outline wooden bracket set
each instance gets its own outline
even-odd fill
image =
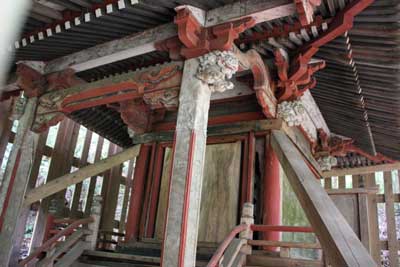
[[[290,67],[279,52],[275,53],[276,63],[278,70],[278,74],[279,80],[277,84],[278,89],[277,96],[279,102],[296,99],[302,95],[304,91],[312,88],[317,84],[310,76],[316,71],[323,68],[325,65],[324,63],[310,64],[311,59],[318,51],[320,47],[328,43],[352,28],[354,19],[354,17],[370,5],[375,0],[356,0],[351,2],[342,10],[334,18],[329,25],[327,30],[317,38],[311,41],[301,48],[297,54],[291,62]]]
[[[156,48],[161,51],[168,51],[171,59],[177,60],[183,58],[188,59],[198,57],[215,50],[225,51],[232,49],[234,42],[239,36],[239,34],[252,27],[255,25],[255,20],[250,17],[243,18],[238,20],[210,27],[206,28],[201,26],[189,9],[184,8],[178,10],[174,21],[178,28],[178,36],[166,40],[156,44]]]
[[[366,152],[354,145],[354,140],[349,138],[342,138],[338,136],[333,136],[329,137],[322,129],[318,129],[319,144],[314,144],[314,156],[317,158],[324,156],[328,156],[343,157],[350,153],[355,153],[360,155],[368,159],[376,164],[387,163],[394,163],[395,161],[379,153],[372,155]]]
[[[276,96],[279,102],[295,100],[302,96],[305,91],[314,88],[316,85],[316,80],[312,76],[312,74],[319,70],[323,69],[325,66],[325,61],[320,61],[313,63],[307,63],[307,69],[303,75],[299,79],[295,80],[291,79],[288,74],[289,68],[289,64],[285,58],[281,53],[280,50],[275,50],[275,64],[277,68],[278,80],[276,85],[279,89]]]
[[[298,17],[299,20],[302,26],[305,26],[313,22],[313,20],[314,8],[320,5],[321,4],[321,0],[294,0],[296,6]]]

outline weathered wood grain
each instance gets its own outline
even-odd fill
[[[28,205],[62,190],[70,185],[78,183],[89,177],[96,175],[105,171],[112,167],[120,164],[127,160],[131,159],[137,156],[141,145],[138,145],[127,149],[122,152],[103,160],[99,161],[99,162],[82,168],[72,173],[67,174],[56,179],[50,182],[31,191],[25,198],[25,205]]]
[[[198,242],[210,242],[219,243],[226,237],[233,227],[237,225],[240,176],[241,142],[235,142],[237,143],[208,145],[206,149],[206,157],[202,195],[201,197],[202,201],[201,204]]]
[[[368,253],[342,215],[325,191],[320,185],[315,176],[310,170],[301,154],[287,136],[281,131],[272,130],[272,145],[278,157],[291,185],[299,200],[325,252],[330,263],[334,266],[377,266]]]

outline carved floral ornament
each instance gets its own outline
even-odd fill
[[[234,86],[232,82],[228,81],[227,80],[232,78],[234,74],[238,71],[239,65],[239,61],[232,51],[213,51],[198,58],[200,63],[195,77],[208,84],[211,92],[222,92],[233,89]]]

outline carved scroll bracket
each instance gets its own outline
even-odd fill
[[[254,84],[253,88],[256,93],[256,96],[259,104],[262,108],[264,115],[268,118],[276,118],[276,111],[277,101],[275,97],[275,88],[271,78],[269,70],[259,53],[256,50],[252,49],[244,53],[239,50],[235,45],[233,48],[233,52],[239,60],[239,71],[249,70],[253,73]]]

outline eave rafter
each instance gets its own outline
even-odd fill
[[[177,26],[173,23],[169,23],[135,34],[116,40],[105,43],[50,61],[45,68],[46,73],[57,72],[61,70],[71,68],[78,72],[90,69],[124,59],[151,52],[156,50],[155,44],[178,35]],[[238,2],[208,11],[202,16],[208,19],[199,23],[206,27],[213,27],[245,18],[252,17],[255,23],[259,23],[293,15],[297,13],[293,0],[278,0],[270,1],[248,0],[243,2]]]

